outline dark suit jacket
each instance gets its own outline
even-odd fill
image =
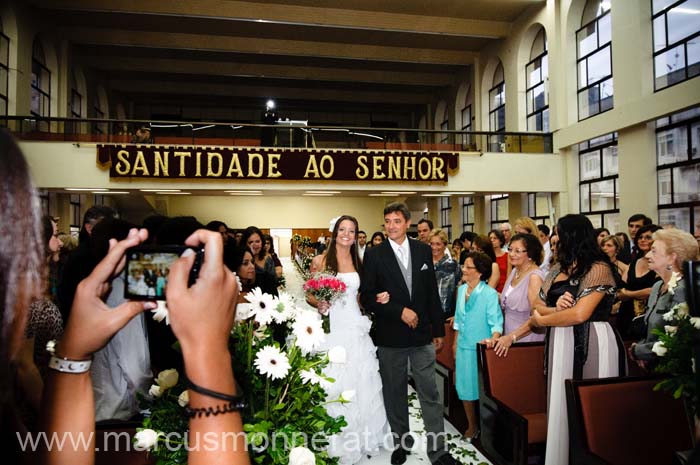
[[[416,240],[407,238],[410,242],[412,273],[412,296],[409,292],[390,242],[385,240],[380,245],[366,249],[363,264],[363,277],[361,287],[361,301],[365,309],[373,314],[376,327],[375,341],[378,346],[393,347],[409,347],[426,345],[431,342],[433,337],[444,337],[444,325],[430,247]],[[417,313],[419,321],[417,328],[413,330],[400,319],[404,307],[408,307]],[[376,303],[376,295],[385,291],[390,292],[390,302],[386,304]]]

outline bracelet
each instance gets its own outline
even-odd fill
[[[246,405],[243,401],[243,397],[234,395],[226,394],[210,390],[195,384],[189,378],[185,377],[185,381],[187,388],[193,391],[206,396],[222,400],[228,401],[231,405],[236,403],[240,403],[243,405],[239,408],[243,408]]]
[[[196,408],[185,407],[185,412],[191,419],[196,417],[201,418],[203,415],[207,417],[211,416],[215,416],[223,414],[230,413],[241,410],[245,407],[245,403],[241,400],[236,402],[231,402],[225,406],[218,405],[214,408],[210,407]]]
[[[513,344],[516,343],[517,338],[515,334],[514,333],[510,336],[512,336],[512,342]]]
[[[73,360],[66,358],[62,358],[52,355],[48,364],[48,368],[64,373],[77,374],[88,372],[92,364],[92,360]]]

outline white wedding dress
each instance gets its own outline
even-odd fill
[[[347,360],[345,364],[329,364],[323,373],[336,380],[328,390],[328,401],[337,399],[343,391],[355,390],[355,395],[349,403],[329,403],[326,407],[329,414],[334,417],[342,415],[347,423],[339,435],[334,436],[329,447],[329,455],[340,458],[339,464],[353,464],[358,462],[366,455],[375,455],[384,445],[386,440],[392,444],[386,436],[390,432],[383,403],[382,386],[376,354],[376,348],[369,335],[371,323],[368,317],[362,315],[357,299],[360,282],[358,272],[336,274],[345,283],[348,290],[334,302],[329,311],[330,325],[330,333],[326,335],[325,349],[340,345],[346,349]]]

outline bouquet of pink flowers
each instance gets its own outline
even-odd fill
[[[310,279],[306,281],[303,287],[305,292],[312,295],[318,302],[326,302],[330,305],[346,291],[346,284],[334,275],[327,273],[315,273]],[[320,313],[323,315],[323,326],[325,333],[329,332],[328,310]]]

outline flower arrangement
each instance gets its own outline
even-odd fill
[[[329,416],[324,406],[330,402],[351,402],[354,393],[344,392],[336,399],[327,399],[327,391],[334,381],[323,374],[322,369],[329,363],[344,363],[345,353],[343,347],[333,347],[328,352],[319,351],[325,338],[320,319],[316,312],[298,309],[291,296],[283,292],[277,297],[266,294],[257,288],[246,295],[247,303],[238,304],[235,324],[232,330],[230,347],[233,367],[247,405],[242,413],[249,453],[253,462],[260,465],[329,464],[337,463],[337,459],[328,455],[327,447],[330,437],[339,432],[346,423],[342,416],[336,418]],[[136,439],[138,445],[151,449],[159,464],[170,465],[187,463],[186,447],[173,447],[183,443],[168,438],[184,436],[188,426],[188,419],[185,413],[187,391],[179,381],[175,370],[160,373],[149,397],[144,399],[144,406],[150,408],[150,416],[144,419],[143,426]]]
[[[331,304],[346,292],[346,284],[334,275],[327,273],[317,273],[305,282],[303,288],[305,292],[311,294],[314,298],[320,302],[326,302]],[[327,334],[330,330],[328,315],[328,311],[323,312],[323,324],[324,330]]]
[[[652,350],[659,358],[656,371],[670,374],[670,377],[663,380],[655,386],[655,391],[660,389],[671,392],[674,398],[683,398],[689,414],[700,415],[699,392],[696,374],[696,362],[693,357],[693,347],[700,343],[700,317],[690,317],[687,303],[681,303],[674,306],[670,311],[663,315],[663,319],[668,322],[663,331],[659,329],[652,330],[660,339],[653,345]]]

